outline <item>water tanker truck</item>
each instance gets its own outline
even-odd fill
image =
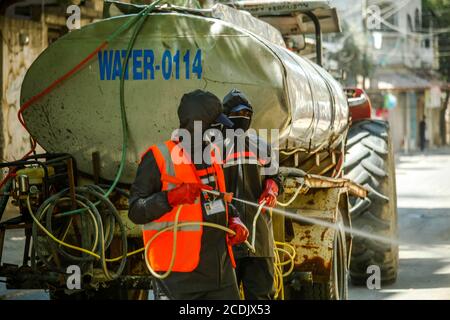
[[[394,244],[352,235],[352,228],[389,238],[396,238],[397,225],[394,160],[389,128],[387,122],[371,119],[370,102],[363,90],[343,87],[321,65],[321,33],[340,31],[336,10],[326,1],[239,1],[232,6],[217,4],[208,9],[195,9],[162,4],[150,7],[105,1],[104,19],[70,32],[53,43],[37,58],[28,71],[22,85],[20,118],[34,140],[44,149],[44,153],[30,153],[20,160],[0,164],[11,173],[4,179],[1,194],[1,215],[9,199],[18,210],[18,216],[0,223],[0,276],[6,278],[8,288],[48,288],[51,298],[142,298],[144,292],[152,288],[152,278],[146,267],[140,228],[127,218],[129,188],[133,181],[141,154],[151,145],[166,140],[178,126],[177,107],[183,94],[201,88],[222,97],[234,87],[246,93],[254,108],[253,130],[265,129],[269,134],[265,137],[276,151],[284,188],[278,199],[278,213],[284,210],[292,215],[272,213],[276,246],[276,299],[343,299],[347,298],[348,274],[353,283],[365,285],[369,266],[379,266],[383,282],[396,281],[399,249]],[[5,232],[20,227],[25,232],[23,265],[13,265],[2,259]],[[284,41],[288,35],[315,33],[316,58],[314,62],[287,49]],[[76,269],[80,274],[80,290],[68,290],[68,284]]]

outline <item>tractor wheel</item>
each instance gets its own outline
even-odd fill
[[[365,120],[354,123],[349,130],[346,147],[347,151],[344,167],[345,177],[365,187],[369,190],[368,198],[362,199],[350,197],[350,210],[352,225],[355,229],[362,230],[380,236],[391,238],[397,238],[397,213],[396,196],[395,161],[388,123],[384,121],[374,120]],[[366,285],[367,278],[371,275],[367,272],[369,266],[374,265],[379,267],[381,272],[381,282],[385,284],[395,282],[398,270],[398,245],[386,243],[355,236],[353,242],[350,269],[351,282],[356,285]]]

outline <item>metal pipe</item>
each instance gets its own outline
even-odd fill
[[[307,11],[303,13],[308,16],[313,22],[315,27],[316,47],[316,63],[320,66],[322,66],[322,59],[323,61],[322,54],[322,35],[320,22],[316,15],[312,12],[311,11]]]
[[[17,177],[18,183],[18,189],[20,194],[23,195],[28,194],[29,188],[30,187],[29,182],[29,177],[26,175],[20,175]]]

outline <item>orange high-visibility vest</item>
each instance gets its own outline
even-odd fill
[[[147,151],[152,151],[161,174],[162,191],[170,190],[182,183],[201,183],[200,177],[213,171],[215,174],[219,191],[225,192],[225,182],[223,172],[221,166],[214,160],[211,167],[206,170],[196,170],[195,166],[186,157],[184,162],[180,160],[184,157],[183,150],[175,141],[167,141],[161,144],[151,146]],[[178,272],[191,272],[198,266],[200,258],[202,231],[202,226],[198,225],[179,227],[177,235],[177,240],[174,265],[171,271]],[[171,260],[173,247],[173,230],[169,230],[159,235],[150,245],[148,252],[148,260],[150,264],[155,271],[167,271]],[[169,226],[173,225],[178,208],[178,205],[158,219],[144,225],[143,230],[143,237],[145,245],[157,232]],[[202,205],[199,198],[194,204],[184,204],[181,209],[177,223],[190,222],[203,222]],[[235,267],[235,263],[231,247],[227,240],[228,251],[233,267]],[[228,207],[225,202],[226,221],[228,221]]]

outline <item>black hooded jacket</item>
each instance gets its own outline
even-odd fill
[[[241,142],[236,136],[233,140],[229,138],[225,139],[224,158],[224,171],[227,191],[232,192],[238,198],[257,203],[264,189],[265,181],[270,178],[278,184],[280,194],[282,186],[281,179],[278,173],[278,166],[277,159],[274,155],[269,144],[250,129],[248,132],[241,136]],[[236,258],[249,257],[274,257],[274,245],[272,220],[268,211],[261,214],[256,222],[255,235],[255,246],[256,252],[252,253],[245,245],[239,245],[233,247]],[[257,208],[237,201],[233,201],[242,221],[249,230],[249,242],[252,238],[254,217],[257,213]],[[243,93],[237,89],[233,89],[230,93],[225,96],[223,103],[225,114],[229,115],[234,107],[241,105],[245,105],[252,109],[251,104]],[[249,156],[250,152],[254,154],[256,158]],[[239,154],[241,155],[236,158],[232,156]]]
[[[198,267],[192,272],[188,273],[174,272],[162,282],[171,292],[198,292],[216,290],[233,284],[236,280],[227,249],[225,233],[220,230],[207,227],[203,227],[201,251]],[[161,175],[152,152],[148,151],[144,156],[138,168],[136,177],[130,191],[129,208],[129,219],[136,224],[145,224],[159,218],[172,209],[167,200],[167,192],[162,190]],[[197,90],[183,96],[178,111],[180,122],[180,127],[192,132],[194,121],[202,121],[203,128],[209,128],[215,121],[218,116],[222,111],[222,106],[220,100],[212,94],[203,91]],[[225,212],[211,215],[207,215],[203,206],[203,221],[215,223],[227,227]],[[235,208],[230,204],[228,213],[233,216],[239,216]],[[195,165],[198,170],[210,167],[205,163]],[[205,199],[202,193],[200,202],[205,203]],[[212,181],[209,185],[217,187]]]
[[[232,155],[243,150],[239,150],[238,143],[233,143],[230,139],[226,139],[225,149],[224,172],[226,184],[226,188],[228,192],[233,192],[236,197],[243,199],[257,204],[264,189],[265,181],[270,178],[275,181],[279,187],[281,193],[282,184],[275,158],[272,157],[270,145],[255,134],[245,134],[245,153],[251,152],[256,154],[256,159],[246,156],[241,156],[237,159],[233,159]],[[236,258],[249,257],[274,257],[274,245],[272,220],[268,211],[265,212],[261,214],[256,222],[255,237],[255,246],[256,252],[252,253],[245,245],[238,245],[233,247]],[[239,213],[242,221],[250,231],[248,239],[252,239],[254,217],[257,213],[257,208],[234,200],[232,203]],[[265,170],[267,174],[262,174]]]

